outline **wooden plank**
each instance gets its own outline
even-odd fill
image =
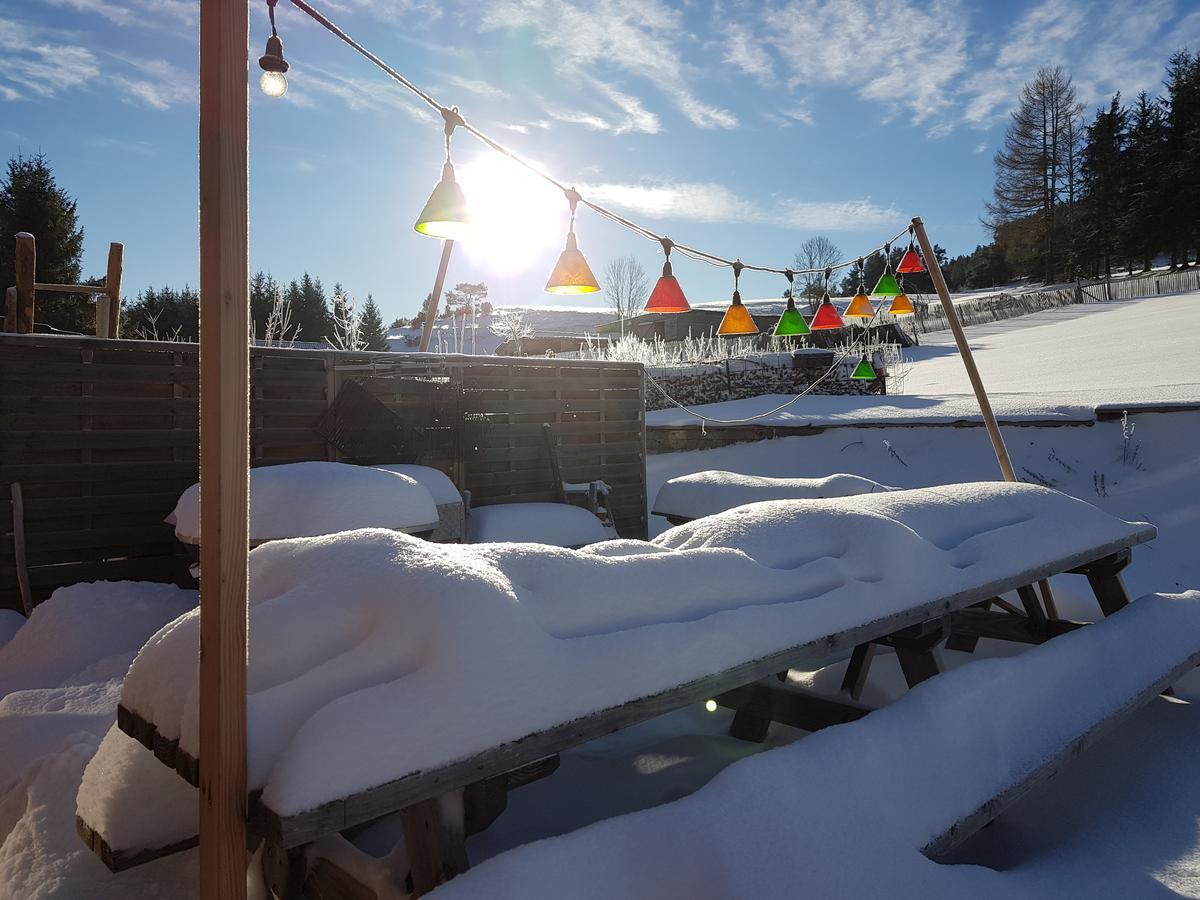
[[[719,705],[740,711],[747,711],[767,720],[781,723],[810,732],[834,725],[855,721],[867,715],[874,708],[855,702],[827,697],[791,684],[773,684],[768,681],[761,681],[726,692],[715,698]]]
[[[26,561],[26,551],[24,521],[24,506],[21,485],[14,482],[10,487],[11,496],[13,531],[13,552],[17,578],[24,613],[27,619],[32,612],[33,603]]]
[[[247,82],[248,5],[240,0],[201,0],[199,86],[200,332],[204,337],[200,350],[200,408],[201,530],[206,536],[201,557],[199,744],[204,765],[200,773],[200,900],[243,900],[246,896],[246,658],[249,433],[248,274],[248,105]]]
[[[105,286],[71,284],[64,284],[35,282],[33,290],[51,293],[64,294],[93,295],[106,293]],[[110,335],[100,335],[106,338]]]
[[[1092,746],[1138,709],[1168,688],[1200,663],[1200,652],[1197,652],[1156,679],[1106,718],[1069,741],[1053,756],[968,814],[959,819],[925,845],[921,850],[927,857],[936,858],[945,854],[992,821],[1026,794],[1055,776],[1065,764]]]
[[[857,646],[919,624],[1071,568],[1153,538],[1155,530],[1149,526],[1128,538],[1055,560],[832,634],[826,635],[650,695],[643,696],[546,729],[446,765],[409,775],[291,817],[281,818],[260,801],[252,805],[252,823],[257,832],[279,839],[286,848],[306,843],[331,830],[341,830],[467,784],[513,768],[658,715],[717,696],[790,668],[813,670]]]
[[[20,232],[15,235],[15,251],[14,264],[15,268],[16,306],[15,326],[11,330],[21,334],[28,334],[33,331],[35,316],[35,291],[36,249],[35,236],[27,232]]]
[[[465,847],[465,829],[463,820],[461,798],[444,795],[430,798],[401,809],[400,814],[413,886],[412,897],[420,897],[469,868]]]
[[[110,245],[106,271],[106,279],[105,286],[109,301],[107,309],[108,317],[106,336],[112,338],[119,338],[119,329],[121,302],[121,293],[123,269],[123,256],[124,244],[113,241]]]
[[[5,300],[5,308],[4,331],[15,331],[17,318],[17,294],[15,286],[6,287]]]
[[[119,850],[112,850],[101,834],[92,829],[78,814],[75,819],[77,833],[85,845],[94,852],[111,872],[118,873],[155,860],[196,847],[200,841],[197,835],[159,848],[142,849],[132,853]]]

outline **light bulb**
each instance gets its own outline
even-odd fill
[[[713,699],[709,699],[705,701],[705,708],[708,712],[712,713],[717,711],[718,707],[717,701]]]
[[[266,96],[274,98],[282,97],[286,94],[288,87],[286,76],[281,72],[263,70],[260,80],[260,85],[261,89]]]

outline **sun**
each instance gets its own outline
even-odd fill
[[[567,202],[561,191],[515,162],[499,155],[489,153],[457,166],[457,179],[463,188],[472,222],[470,235],[463,241],[468,257],[500,275],[516,274],[535,264],[550,265],[546,261],[563,246],[569,213]]]

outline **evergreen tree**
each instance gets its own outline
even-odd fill
[[[386,333],[380,311],[372,295],[368,294],[362,311],[361,332],[361,338],[364,343],[364,349],[372,351],[385,351],[389,349]]]
[[[320,280],[313,278],[305,271],[298,285],[293,281],[289,288],[292,302],[293,318],[299,330],[298,340],[313,342],[321,341],[332,332],[332,320],[328,302]]]
[[[199,337],[199,297],[196,291],[186,286],[180,291],[165,286],[157,290],[150,288],[139,294],[133,302],[125,305],[122,311],[122,334],[142,339],[173,340],[195,342]]]
[[[1194,55],[1183,49],[1173,54],[1168,61],[1165,83],[1168,93],[1166,100],[1167,128],[1165,147],[1165,171],[1161,174],[1172,185],[1167,197],[1166,235],[1173,263],[1188,264],[1188,251],[1200,244],[1200,181],[1196,178],[1200,168],[1200,52]]]
[[[1120,236],[1120,224],[1126,204],[1127,181],[1124,156],[1127,137],[1128,113],[1121,106],[1119,93],[1113,97],[1107,110],[1098,110],[1093,122],[1086,128],[1086,139],[1082,155],[1082,175],[1084,192],[1085,224],[1079,236],[1080,258],[1089,262],[1094,275],[1101,271],[1110,275]]]
[[[41,153],[29,158],[19,156],[9,159],[5,178],[0,184],[0,292],[15,283],[15,234],[24,231],[35,235],[37,250],[36,281],[66,284],[80,283],[83,230],[77,224],[76,201],[58,186],[45,156]],[[94,307],[77,295],[56,295],[40,292],[36,299],[35,321],[68,331],[88,333],[94,330]]]
[[[253,275],[250,281],[250,311],[251,321],[254,337],[259,340],[264,339],[266,325],[274,305],[276,297],[280,290],[280,286],[273,277],[260,270]]]
[[[1126,180],[1126,202],[1120,220],[1121,241],[1128,254],[1131,269],[1136,263],[1144,271],[1150,271],[1153,255],[1166,243],[1164,213],[1166,202],[1163,173],[1165,152],[1166,128],[1162,105],[1143,91],[1131,111],[1126,146],[1122,159]]]

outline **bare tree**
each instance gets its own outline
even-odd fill
[[[336,349],[356,351],[365,349],[366,342],[362,334],[362,314],[357,310],[355,300],[338,285],[334,289],[332,318],[333,326],[333,337],[327,339]]]
[[[495,314],[489,330],[506,343],[512,343],[516,346],[514,353],[519,355],[521,341],[533,337],[534,331],[523,310],[517,309],[502,310]]]
[[[649,283],[645,270],[634,255],[625,255],[610,260],[604,270],[604,288],[609,301],[609,306],[621,324],[623,335],[625,321],[637,315],[645,304],[649,294]]]
[[[284,292],[276,287],[273,297],[272,306],[264,326],[264,345],[270,347],[292,347],[299,334],[299,326],[292,323],[292,309],[290,300]]]
[[[1064,262],[1061,245],[1069,245],[1077,188],[1079,148],[1083,133],[1081,122],[1084,107],[1078,102],[1072,80],[1062,67],[1044,67],[1023,87],[1017,108],[1012,113],[1002,149],[994,156],[995,182],[992,202],[988,204],[989,224],[998,240],[1016,247],[1023,238],[1034,252],[1031,259],[1013,261],[1039,267],[1045,280],[1052,281]]]
[[[841,249],[824,235],[817,235],[804,240],[794,258],[794,264],[797,269],[823,269],[839,262],[841,258]],[[815,302],[822,294],[824,287],[824,272],[802,275],[802,288],[801,295],[809,299],[811,308],[815,313]]]

